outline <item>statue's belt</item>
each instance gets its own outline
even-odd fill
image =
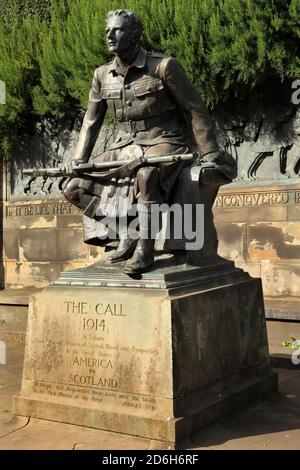
[[[155,127],[164,127],[169,125],[170,121],[174,120],[174,110],[168,111],[159,115],[150,117],[145,119],[137,120],[133,120],[118,122],[118,128],[123,131],[132,133],[133,132],[146,131],[150,130]]]

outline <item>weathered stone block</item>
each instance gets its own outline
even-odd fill
[[[300,293],[300,264],[296,265],[292,264],[293,265],[273,264],[268,261],[262,263],[262,267],[261,271],[263,280],[264,295],[267,296],[279,299],[279,297],[286,297],[290,296],[299,301]]]
[[[223,236],[222,226],[231,224],[235,227],[237,223],[246,223],[247,231],[245,239],[246,249],[246,263],[237,258],[236,263],[252,275],[261,276],[263,284],[265,298],[280,302],[280,307],[276,312],[276,318],[294,319],[296,314],[300,312],[299,277],[300,249],[300,231],[299,227],[300,207],[300,192],[299,181],[293,180],[284,182],[277,182],[266,184],[250,184],[244,185],[234,183],[220,189],[216,200],[214,214],[218,226],[219,250],[219,255],[230,257],[235,251],[231,240]],[[293,304],[293,309],[285,301],[290,297]]]
[[[57,261],[57,243],[55,231],[51,229],[19,229],[20,255],[20,260],[24,262],[42,262]]]
[[[207,272],[207,281],[201,286],[194,284],[171,289],[123,287],[92,287],[92,282],[86,287],[52,286],[35,296],[30,305],[28,332],[21,394],[15,397],[14,406],[17,414],[87,426],[146,437],[172,445],[188,437],[191,433],[255,398],[276,389],[276,375],[270,371],[261,286],[259,281],[234,271],[217,281],[216,274]]]
[[[288,220],[291,221],[299,221],[300,219],[300,204],[297,205],[295,204],[288,206]]]
[[[261,264],[259,263],[250,263],[246,264],[238,262],[239,263],[236,263],[237,266],[247,272],[252,277],[257,278],[261,278]]]
[[[82,230],[82,217],[79,213],[78,215],[61,216],[57,216],[57,228],[73,228]]]
[[[277,221],[287,221],[287,210],[288,210],[287,206],[278,206],[270,207],[266,207],[258,207],[254,209],[248,211],[247,217],[249,222],[256,222]]]
[[[66,228],[62,229],[57,229],[56,233],[57,237],[57,259],[60,261],[65,261],[82,260],[86,258],[88,253],[88,248],[84,245],[82,235],[82,228]]]
[[[4,259],[7,260],[19,261],[20,257],[19,250],[18,230],[6,230],[3,234]]]
[[[247,227],[245,223],[226,223],[222,224],[216,224],[219,242],[219,250],[224,257],[238,262],[245,262],[247,253],[246,240],[246,233]]]
[[[89,252],[88,247],[84,245],[82,238],[82,217],[79,210],[64,200],[51,200],[27,201],[5,203],[3,224],[4,242],[4,266],[6,286],[22,287],[36,285],[44,288],[49,282],[57,278],[62,268],[62,263],[80,260],[88,262],[89,258]],[[2,242],[0,230],[0,247]]]
[[[280,299],[275,297],[265,296],[265,312],[266,318],[271,319],[283,319],[290,320],[290,323],[295,326],[295,331],[297,328],[295,321],[299,322],[300,320],[299,303],[297,297],[293,296],[284,296]],[[298,337],[297,334],[293,334],[292,336]],[[300,325],[300,323],[297,324]]]
[[[42,263],[36,262],[12,262],[5,262],[5,266],[6,288],[19,288],[25,286],[30,286],[38,288],[43,288],[51,281],[57,279],[62,269],[62,265],[59,263],[52,263],[46,262]]]
[[[299,262],[300,252],[300,227],[298,222],[286,222],[282,223],[264,223],[250,224],[248,227],[248,240],[249,246],[248,251],[250,260],[254,261],[263,260],[275,261],[286,260]]]
[[[0,340],[4,340],[6,338],[10,335],[19,336],[22,334],[25,336],[27,325],[27,317],[28,307],[23,305],[4,305],[0,303]]]
[[[232,208],[229,208],[225,210],[215,208],[213,211],[214,213],[214,217],[215,223],[219,225],[223,223],[238,222],[240,223],[247,222],[247,215],[248,213],[246,208],[240,208],[236,209]]]

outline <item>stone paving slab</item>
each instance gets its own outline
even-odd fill
[[[280,392],[265,398],[197,433],[192,437],[191,442],[187,442],[184,448],[198,450],[214,449],[219,450],[241,450],[246,449],[271,450],[275,449],[300,450],[300,370],[294,370],[276,369],[279,374]],[[72,425],[14,416],[11,412],[13,394],[18,393],[20,388],[24,346],[20,344],[9,344],[7,366],[0,365],[0,450],[15,450],[65,450],[147,450],[156,448],[155,442],[140,438]]]
[[[206,447],[211,449],[230,450],[245,450],[249,449],[264,450],[275,450],[280,449],[291,450],[300,448],[300,412],[293,413],[290,409],[285,407],[280,397],[275,397],[278,399],[264,400],[259,402],[249,407],[245,410],[229,417],[194,436],[193,440],[196,446]]]
[[[300,430],[289,430],[285,432],[276,433],[271,431],[273,423],[270,422],[268,426],[264,428],[260,427],[260,432],[256,435],[251,435],[257,428],[257,417],[254,421],[254,430],[251,424],[247,432],[244,432],[247,425],[243,419],[242,423],[238,427],[236,423],[232,430],[221,427],[214,429],[209,433],[207,432],[205,436],[199,440],[195,440],[195,449],[203,449],[204,447],[209,450],[299,450],[300,444]]]
[[[82,450],[95,449],[99,450],[112,449],[110,450],[125,449],[148,449],[149,443],[144,440],[123,435],[65,424],[35,419],[31,418],[28,424],[24,427],[4,437],[0,438],[0,450],[12,450],[16,449],[21,450]]]
[[[20,430],[24,427],[27,426],[30,420],[28,417],[22,417],[16,416],[11,413],[1,413],[0,416],[0,441],[16,431]]]

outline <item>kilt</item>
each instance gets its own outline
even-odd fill
[[[122,179],[118,178],[113,178],[107,181],[95,178],[91,179],[80,179],[79,186],[89,194],[99,199],[99,208],[98,215],[110,217],[123,217],[127,215],[130,208],[138,202],[140,192],[136,176],[133,172]],[[172,190],[177,179],[182,169],[188,163],[182,162],[161,163],[157,165],[159,173],[159,199],[156,203],[168,202],[172,194]],[[189,152],[189,146],[165,142],[149,146],[139,145],[142,153],[145,157],[184,154]],[[115,149],[109,149],[103,153],[90,159],[89,163],[97,163],[120,160],[120,153],[124,154],[124,148],[119,148]]]

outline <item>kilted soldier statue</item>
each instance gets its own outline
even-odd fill
[[[115,56],[113,61],[96,69],[94,74],[88,107],[83,122],[75,154],[71,161],[63,166],[67,174],[72,172],[72,168],[79,163],[92,162],[106,162],[142,156],[146,157],[183,154],[197,150],[199,162],[209,162],[220,165],[223,153],[219,151],[212,122],[203,101],[189,80],[179,62],[175,59],[158,53],[148,52],[141,46],[140,41],[143,28],[140,18],[128,10],[117,10],[108,13],[106,25],[106,35],[109,52]],[[64,195],[68,201],[80,208],[86,216],[96,219],[101,216],[125,216],[124,212],[133,204],[137,204],[139,235],[138,239],[131,238],[129,233],[120,232],[118,248],[106,259],[112,263],[127,260],[124,271],[128,274],[142,273],[150,269],[154,261],[154,237],[149,237],[149,231],[152,206],[164,202],[169,204],[176,181],[186,162],[180,161],[142,166],[128,174],[104,179],[72,177],[64,190]],[[91,155],[107,111],[117,124],[118,132],[113,144],[103,153],[91,160]]]

